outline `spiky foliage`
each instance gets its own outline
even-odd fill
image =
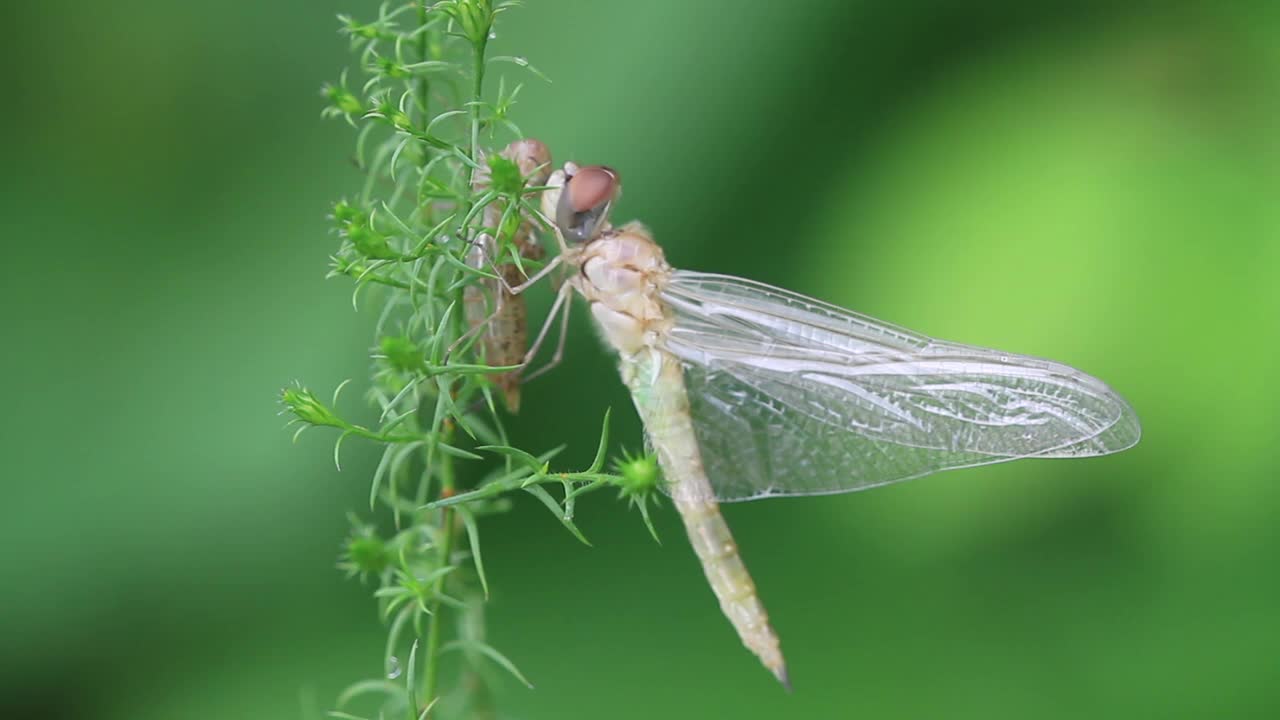
[[[521,73],[539,75],[523,58],[486,56],[496,19],[514,4],[477,0],[451,0],[435,3],[385,4],[371,21],[339,17],[358,63],[324,91],[327,116],[341,118],[357,130],[354,160],[367,177],[357,195],[334,204],[330,217],[340,245],[331,259],[330,275],[354,281],[353,304],[379,303],[369,393],[379,418],[371,427],[349,422],[337,410],[341,385],[328,403],[301,385],[284,389],[280,399],[302,431],[314,426],[336,430],[335,463],[345,439],[353,437],[381,445],[382,455],[370,484],[368,519],[354,515],[338,564],[348,575],[370,581],[388,632],[382,676],[354,684],[339,697],[334,717],[349,717],[360,702],[374,703],[379,717],[488,716],[492,669],[501,668],[528,684],[512,662],[488,643],[482,607],[488,593],[479,537],[480,521],[511,506],[504,493],[521,490],[536,496],[575,537],[587,541],[574,523],[574,502],[584,493],[615,486],[644,511],[653,489],[634,457],[618,475],[606,471],[607,415],[594,463],[582,472],[552,472],[549,464],[560,448],[535,454],[512,446],[495,403],[490,375],[503,370],[486,364],[462,311],[466,288],[497,279],[492,266],[467,262],[469,248],[482,233],[495,238],[499,254],[530,274],[541,265],[520,255],[511,239],[523,217],[533,217],[539,188],[530,187],[515,165],[483,147],[521,134],[510,115],[521,86],[500,80],[494,98],[485,96],[486,71],[504,63]],[[441,668],[447,657],[461,660],[446,689]],[[503,208],[495,227],[484,227],[487,206]]]

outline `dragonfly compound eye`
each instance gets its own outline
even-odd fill
[[[604,166],[591,166],[579,170],[568,179],[561,193],[557,209],[556,222],[567,239],[583,243],[593,239],[606,224],[609,211],[620,187],[620,181],[616,172]]]

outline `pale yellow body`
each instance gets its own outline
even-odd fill
[[[583,246],[571,248],[568,260],[581,271],[568,282],[585,298],[607,342],[619,353],[621,375],[630,391],[694,549],[723,610],[744,643],[785,686],[788,680],[779,642],[720,510],[705,472],[692,424],[680,360],[663,349],[672,321],[659,295],[671,272],[662,251],[643,226],[633,223],[606,232]]]

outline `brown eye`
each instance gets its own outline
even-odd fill
[[[604,166],[593,166],[580,169],[566,180],[557,209],[556,222],[567,239],[578,242],[586,242],[592,240],[606,223],[608,213],[620,187],[620,180],[616,172]]]
[[[569,201],[574,213],[584,213],[612,199],[618,180],[616,173],[607,167],[599,166],[593,166],[582,169],[572,177],[569,187]]]

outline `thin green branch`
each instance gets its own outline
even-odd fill
[[[376,423],[352,422],[337,411],[338,394],[327,404],[302,385],[284,389],[280,400],[301,431],[313,427],[331,428],[335,435],[334,459],[350,437],[377,443],[383,449],[369,487],[370,509],[388,509],[395,531],[380,536],[376,523],[354,519],[337,565],[346,575],[376,584],[372,592],[387,629],[385,666],[378,679],[359,682],[341,695],[335,717],[357,717],[347,703],[380,701],[369,717],[426,717],[445,693],[441,656],[455,648],[462,652],[461,716],[476,710],[475,699],[489,696],[485,670],[494,662],[527,683],[515,666],[483,638],[483,606],[489,587],[481,554],[479,522],[512,506],[506,495],[520,490],[535,496],[576,538],[587,541],[573,521],[577,498],[612,486],[647,517],[647,504],[657,485],[651,459],[628,458],[628,464],[607,468],[608,438],[607,415],[593,462],[581,472],[552,472],[550,464],[562,447],[535,454],[510,445],[495,397],[492,375],[520,368],[485,364],[483,332],[470,332],[467,291],[500,278],[494,264],[480,266],[470,257],[471,239],[484,232],[496,238],[500,254],[490,262],[528,273],[543,265],[522,255],[512,242],[522,222],[533,222],[540,188],[503,165],[503,153],[485,151],[481,142],[505,132],[521,135],[510,115],[521,89],[500,79],[492,103],[484,100],[488,64],[542,76],[520,57],[486,58],[495,17],[513,4],[484,0],[443,0],[403,3],[386,0],[373,21],[339,18],[354,57],[351,70],[323,88],[326,115],[356,127],[354,163],[366,176],[353,200],[335,202],[330,220],[339,242],[328,275],[351,279],[353,305],[364,288],[379,302],[368,397],[378,414]],[[407,665],[396,656],[408,651]],[[504,172],[506,183],[492,182]],[[475,182],[486,172],[490,182]]]
[[[442,643],[440,601],[443,594],[445,577],[437,578],[433,591],[434,599],[431,607],[426,644],[426,664],[423,677],[423,701],[430,703],[435,701],[438,682],[440,649]],[[450,565],[452,549],[457,532],[453,508],[444,508],[440,511],[440,527],[444,535],[440,542],[438,563],[443,567]],[[441,497],[449,497],[454,493],[456,486],[452,459],[445,454],[440,461],[441,489]],[[452,431],[446,433],[446,438],[451,439]]]

